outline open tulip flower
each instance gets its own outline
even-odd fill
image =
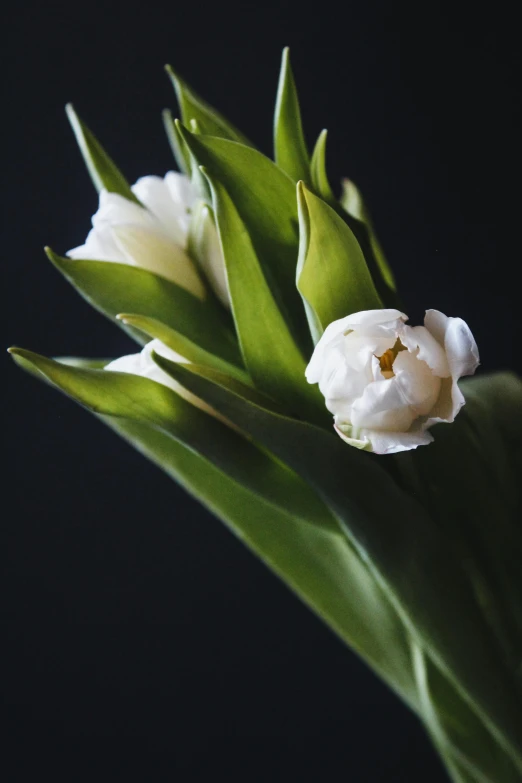
[[[425,326],[411,327],[405,324],[407,317],[398,311],[382,309],[355,313],[330,324],[319,341],[306,371],[306,377],[310,383],[318,382],[328,409],[334,414],[336,430],[341,437],[352,445],[382,454],[388,454],[407,450],[431,443],[434,437],[426,430],[434,424],[442,422],[452,423],[465,401],[457,383],[461,376],[473,374],[478,364],[478,349],[468,326],[461,319],[448,317],[433,309],[426,313]]]
[[[326,133],[321,133],[311,156],[304,138],[295,83],[285,49],[276,103],[273,159],[259,152],[251,142],[168,68],[178,99],[180,120],[164,113],[165,129],[181,173],[170,171],[164,178],[144,176],[132,187],[71,106],[67,111],[100,200],[86,243],[61,256],[48,248],[48,257],[84,298],[138,342],[137,350],[109,362],[81,359],[50,359],[19,348],[10,349],[17,362],[85,406],[197,497],[232,529],[382,678],[422,721],[454,780],[463,783],[511,783],[522,779],[522,536],[519,518],[522,384],[509,372],[459,380],[475,372],[480,360],[473,334],[465,321],[428,308],[423,325],[409,325],[390,269],[356,185],[346,179],[338,199],[325,173]]]

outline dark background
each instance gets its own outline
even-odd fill
[[[89,308],[47,262],[41,249],[47,243],[60,253],[83,242],[97,201],[62,109],[71,99],[132,182],[143,174],[163,174],[173,165],[160,120],[160,109],[176,104],[162,65],[168,61],[268,154],[271,147],[271,120],[282,46],[290,45],[309,142],[328,126],[331,181],[348,174],[362,187],[398,279],[408,314],[417,322],[429,306],[467,319],[478,341],[484,370],[521,366],[512,335],[518,325],[519,291],[512,276],[520,258],[517,153],[515,5],[497,3],[482,11],[476,5],[406,4],[387,2],[253,5],[183,2],[21,4],[4,25],[4,74],[9,77],[3,128],[4,224],[2,235],[6,345],[15,343],[49,355],[117,356],[134,350],[126,335]],[[14,368],[6,357],[5,448],[3,607],[7,657],[1,682],[10,741],[19,758],[38,757],[42,749],[59,748],[80,764],[101,749],[126,755],[137,750],[152,750],[180,780],[240,770],[242,780],[348,780],[354,783],[444,782],[444,773],[416,721],[376,678],[262,565],[195,501],[76,405]],[[105,769],[118,780],[118,766]]]

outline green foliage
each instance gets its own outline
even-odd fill
[[[165,130],[179,166],[191,179],[198,198],[193,206],[186,251],[218,291],[202,300],[157,274],[124,264],[63,258],[48,250],[50,260],[87,301],[142,343],[154,337],[184,359],[175,363],[154,352],[151,358],[166,375],[166,386],[144,377],[103,370],[107,360],[49,359],[21,349],[11,349],[18,364],[81,403],[195,495],[276,572],[338,635],[355,649],[423,721],[453,780],[462,783],[517,783],[522,770],[520,733],[521,716],[522,600],[519,472],[522,468],[522,382],[507,373],[463,382],[467,405],[454,424],[438,426],[434,445],[384,459],[349,448],[331,430],[331,420],[317,387],[308,385],[303,374],[314,345],[330,322],[361,310],[400,306],[393,277],[360,192],[348,179],[338,203],[326,174],[326,130],[320,134],[310,160],[304,136],[296,88],[286,48],[283,55],[274,122],[275,163],[264,155],[167,66],[178,99],[181,123],[164,111]],[[137,202],[126,180],[70,105],[68,114],[94,185]],[[227,275],[211,279],[220,262]]]
[[[520,700],[505,669],[498,665],[498,650],[467,578],[439,530],[420,504],[402,490],[371,456],[346,447],[339,439],[312,425],[274,413],[258,406],[189,366],[176,365],[172,372],[179,382],[269,449],[315,488],[339,520],[349,539],[387,594],[412,635],[429,651],[429,655],[481,720],[491,734],[522,771],[522,749],[517,727],[522,719]],[[390,508],[394,512],[391,525]]]
[[[256,385],[268,394],[286,404],[290,410],[302,411],[314,420],[324,417],[324,406],[316,388],[306,383],[305,376],[306,361],[296,344],[266,280],[250,236],[225,188],[209,175],[209,179],[226,267],[235,324],[245,364]]]
[[[66,108],[66,112],[90,176],[95,187],[98,192],[104,189],[110,192],[116,193],[134,202],[140,204],[124,176],[107,154],[94,135],[76,113],[71,103]]]
[[[165,68],[175,90],[181,114],[182,121],[185,126],[190,127],[191,121],[195,120],[201,132],[210,135],[242,143],[248,146],[253,146],[250,141],[227,120],[199,96],[194,91],[168,64]]]
[[[276,163],[294,180],[309,180],[310,159],[304,136],[296,87],[290,63],[289,49],[285,48],[283,52],[274,119],[274,155]]]
[[[89,303],[109,318],[114,319],[122,312],[135,313],[157,319],[208,351],[234,364],[241,364],[237,344],[225,316],[211,298],[203,302],[184,289],[160,276],[139,268],[111,262],[72,259],[61,257],[48,248],[48,258]],[[143,338],[134,331],[133,335],[143,344]],[[125,324],[120,320],[120,326]]]
[[[360,246],[352,231],[331,207],[300,183],[298,189],[300,240],[296,285],[303,299],[312,337],[316,343],[325,329],[332,321],[362,310],[382,308],[383,304],[377,292]]]
[[[282,170],[266,157],[252,148],[224,139],[209,136],[192,134],[185,128],[179,126],[181,134],[195,161],[206,170],[208,177],[220,183],[227,191],[249,233],[252,244],[281,311],[301,349],[308,355],[310,348],[310,342],[299,295],[295,287],[295,269],[298,245],[298,223],[295,187],[292,181]]]
[[[349,215],[359,224],[363,226],[368,237],[371,249],[381,275],[384,282],[389,289],[396,292],[396,284],[393,273],[390,266],[387,261],[381,246],[378,240],[367,208],[360,192],[356,185],[350,180],[345,178],[343,181],[343,192],[341,198],[341,204],[345,211]]]
[[[319,196],[331,206],[337,208],[338,204],[329,182],[326,170],[326,149],[327,131],[325,128],[320,134],[318,138],[312,155],[311,166],[311,180],[314,191]]]

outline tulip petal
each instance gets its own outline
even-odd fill
[[[158,232],[133,224],[121,224],[112,226],[112,232],[116,242],[124,254],[128,264],[140,267],[170,280],[202,300],[206,297],[206,291],[204,285],[195,266],[182,247],[172,242],[170,238]]]
[[[377,454],[392,454],[417,448],[418,446],[427,445],[434,440],[432,435],[428,431],[408,432],[395,432],[391,433],[364,429],[360,433],[370,442],[373,452]]]
[[[186,243],[190,211],[190,206],[193,200],[190,190],[190,182],[180,174],[176,175],[185,181],[188,187],[182,190],[181,186],[177,189],[174,181],[171,187],[167,181],[168,174],[165,179],[155,176],[146,176],[139,179],[132,187],[133,192],[158,221],[163,231],[175,244],[184,247]]]
[[[449,317],[436,310],[427,310],[425,318],[425,326],[446,351],[451,375],[456,380],[464,375],[472,375],[479,365],[479,355],[477,346],[471,331],[466,323],[460,318]]]
[[[441,385],[441,379],[435,375],[425,362],[420,360],[409,351],[403,351],[398,354],[393,364],[393,369],[396,375],[394,382],[399,389],[404,401],[412,410],[416,416],[426,415],[432,410],[438,399]]]
[[[86,239],[85,244],[72,249],[67,252],[67,256],[72,259],[93,260],[122,263],[126,263],[126,259],[124,254],[117,244],[111,230],[109,224],[102,227],[91,229]]]
[[[102,189],[99,196],[99,206],[97,211],[92,218],[92,223],[93,227],[97,228],[106,224],[129,223],[135,223],[139,225],[149,225],[152,221],[152,216],[141,206],[116,193],[112,193]]]
[[[416,415],[405,400],[400,387],[395,378],[382,381],[377,381],[367,385],[361,397],[356,400],[352,407],[351,423],[357,430],[368,429],[376,429],[391,432],[406,432],[411,425]]]
[[[473,375],[479,364],[479,356],[477,346],[471,331],[466,323],[461,318],[450,318],[445,337],[445,345],[452,377],[456,380],[461,377],[467,375]]]
[[[447,358],[443,346],[426,327],[422,326],[411,327],[405,324],[400,333],[400,338],[402,343],[411,351],[416,351],[416,357],[426,363],[437,376],[441,377],[447,377],[451,374]]]

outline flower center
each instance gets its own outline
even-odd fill
[[[376,357],[379,361],[380,368],[385,377],[389,378],[394,375],[393,366],[394,361],[399,352],[407,349],[401,342],[400,338],[398,338],[392,348],[386,350],[380,357]]]

